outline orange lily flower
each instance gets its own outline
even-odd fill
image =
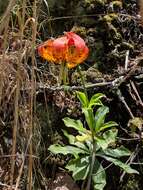
[[[40,56],[47,60],[51,62],[59,63],[64,62],[68,68],[73,68],[84,61],[87,57],[89,52],[89,50],[84,41],[82,38],[73,32],[64,32],[66,33],[62,36],[56,39],[50,39],[45,42],[38,47],[38,52]]]

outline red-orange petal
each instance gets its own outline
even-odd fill
[[[89,51],[88,47],[86,45],[84,40],[79,36],[73,32],[66,32],[65,35],[56,39],[52,40],[51,39],[42,44],[38,47],[38,52],[40,56],[49,61],[57,63],[66,62],[68,68],[72,68],[81,63],[87,58]]]
[[[68,43],[68,49],[67,56],[66,56],[68,64],[66,65],[70,68],[72,68],[81,63],[86,59],[89,53],[89,50],[84,41],[81,37],[76,34],[72,32],[67,32],[66,34],[69,41],[74,41],[74,45],[73,42],[71,46],[71,43]]]
[[[55,58],[53,56],[53,40],[49,39],[51,40],[48,40],[42,44],[38,47],[38,52],[41,57],[49,61],[54,62],[55,62]]]
[[[67,39],[64,35],[63,37],[60,37],[54,40],[53,45],[53,57],[55,58],[56,62],[66,61],[65,54],[66,56],[67,43]]]

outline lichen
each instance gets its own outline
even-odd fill
[[[110,23],[115,20],[117,20],[118,16],[118,15],[114,13],[109,13],[111,14],[108,14],[104,16],[103,15],[103,19],[102,17],[103,21],[107,22],[111,22]]]
[[[117,9],[115,8],[122,8],[122,4],[123,6],[122,1],[114,1],[112,2],[113,8]]]
[[[134,48],[133,44],[123,41],[120,45],[118,49],[123,51],[124,50],[128,50],[133,51],[134,49]]]
[[[75,26],[70,30],[72,31],[82,36],[82,37],[86,37],[87,33],[87,29],[85,27],[79,26],[81,27],[77,26]]]
[[[139,184],[142,182],[138,180],[140,179],[138,179],[133,175],[132,175],[127,179],[125,184],[122,185],[124,186],[120,189],[125,190],[137,190],[142,189],[142,187],[141,189]]]

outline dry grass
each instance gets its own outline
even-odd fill
[[[35,152],[35,145],[33,145],[34,139],[34,135],[36,128],[34,128],[36,122],[37,123],[35,115],[35,99],[36,80],[35,71],[36,65],[35,54],[37,27],[37,2],[36,0],[31,3],[27,0],[20,1],[17,5],[15,0],[11,0],[9,4],[6,11],[3,16],[0,22],[0,32],[1,36],[0,53],[0,116],[1,114],[0,120],[1,126],[0,124],[1,133],[1,137],[3,137],[3,132],[11,131],[10,134],[11,143],[8,146],[6,151],[2,149],[1,156],[0,160],[3,157],[3,165],[0,166],[3,172],[1,176],[2,180],[0,185],[4,189],[8,188],[18,190],[20,186],[23,176],[27,176],[24,182],[27,189],[31,190],[34,184],[33,173],[33,155]],[[6,164],[8,167],[8,171],[3,171],[6,169]],[[1,140],[0,145],[5,143]],[[24,89],[30,89],[27,91]],[[35,144],[38,145],[38,142]]]

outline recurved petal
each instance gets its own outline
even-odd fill
[[[72,68],[78,65],[79,64],[83,63],[86,58],[87,58],[89,53],[89,49],[87,47],[86,45],[83,49],[78,49],[77,51],[75,47],[75,49],[72,54],[70,50],[67,55],[67,59],[68,65],[67,63],[68,68]]]
[[[51,39],[47,41],[42,44],[38,47],[38,52],[41,57],[49,61],[54,62],[55,62],[55,58],[53,56],[53,39],[52,41]]]

